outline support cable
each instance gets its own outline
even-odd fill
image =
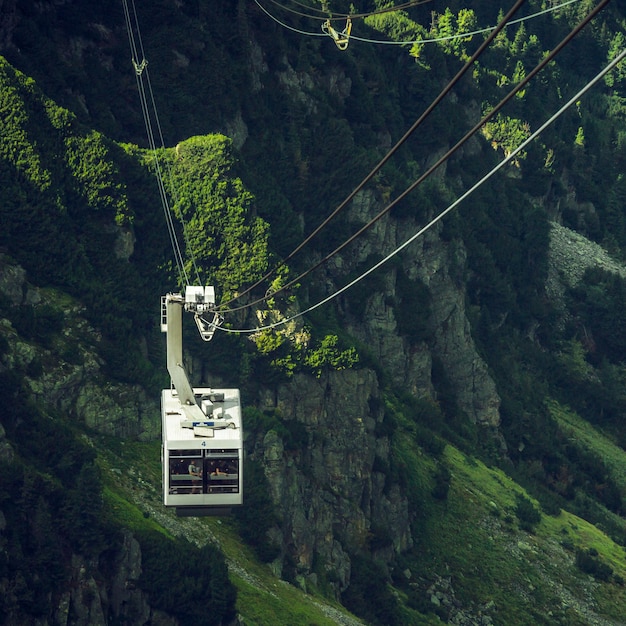
[[[541,71],[547,64],[551,62],[570,41],[608,4],[611,0],[602,0],[549,54],[486,115],[434,164],[402,193],[366,224],[334,250],[308,269],[275,291],[247,304],[220,311],[222,313],[234,312],[251,307],[274,297],[279,293],[284,292],[324,264],[341,251],[377,222],[427,178],[483,126]]]
[[[273,329],[303,316],[336,298],[386,263],[431,228],[503,167],[511,161],[569,108],[576,103],[598,82],[610,71],[615,68],[617,64],[626,59],[626,48],[617,56],[600,72],[512,152],[507,156],[468,190],[426,225],[384,258],[352,281],[325,298],[300,313],[271,324],[251,329],[232,329],[220,327],[217,329],[223,332],[240,334],[257,332]]]
[[[491,26],[468,32],[428,39],[408,40],[399,41],[372,39],[366,38],[351,34],[350,38],[365,43],[385,45],[408,45],[434,43],[462,38],[468,38],[491,31],[497,27]],[[528,20],[536,18],[548,13],[556,11],[581,0],[567,0],[557,5],[548,7],[530,15],[510,21],[506,26],[522,23]],[[328,36],[324,33],[303,31],[295,28],[281,21],[272,14],[256,0],[254,0],[257,5],[268,17],[284,28],[300,34],[313,37]],[[304,17],[318,20],[323,18],[316,16],[298,14]],[[289,10],[274,0],[268,0],[284,9]],[[350,17],[347,13],[345,17]]]
[[[516,0],[516,2],[492,32],[483,42],[474,53],[434,100],[398,141],[369,173],[322,223],[311,233],[289,254],[276,266],[257,281],[235,297],[220,306],[220,311],[224,313],[234,312],[266,300],[271,296],[266,297],[248,304],[228,309],[223,308],[246,295],[276,273],[279,269],[283,267],[327,225],[335,216],[349,204],[356,195],[378,172],[391,158],[460,80],[490,44],[524,2],[526,0]],[[303,277],[310,272],[306,272],[297,278]],[[289,285],[295,284],[292,280]]]
[[[122,0],[132,57],[132,63],[135,69],[137,85],[147,136],[149,148],[152,151],[158,188],[176,264],[181,282],[185,285],[189,285],[189,280],[184,262],[184,257],[176,233],[173,217],[173,213],[164,183],[160,160],[158,156],[152,117],[153,115],[160,142],[160,147],[165,148],[164,140],[148,69],[148,63],[146,59],[134,0],[131,0],[132,8],[132,17],[129,9],[127,0]],[[186,224],[181,213],[180,218],[183,228],[183,233],[189,256],[196,274],[196,280],[200,283],[198,270],[193,252],[189,244]],[[172,194],[175,204],[178,199],[170,166],[166,160],[165,165],[169,177]],[[138,44],[135,40],[134,30],[136,29]],[[133,16],[135,25],[133,29]]]
[[[281,21],[268,11],[265,7],[260,4],[259,0],[254,0],[255,4],[271,19],[275,22],[282,27],[295,33],[308,36],[321,37],[328,37],[325,33],[321,32],[317,32],[313,33],[306,31],[301,30],[291,26]]]
[[[412,0],[398,5],[386,7],[374,11],[363,13],[343,13],[333,12],[329,16],[329,12],[315,7],[310,7],[298,2],[293,1],[292,3],[299,6],[318,13],[324,14],[323,16],[313,15],[298,11],[287,6],[275,0],[268,0],[269,2],[286,11],[306,18],[324,21],[345,20],[346,18],[357,19],[362,19],[373,16],[407,9],[433,1],[431,0]]]

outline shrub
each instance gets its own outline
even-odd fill
[[[351,578],[349,586],[342,595],[343,604],[351,611],[374,625],[394,626],[402,623],[398,601],[389,588],[385,574],[380,566],[365,556],[352,556]]]
[[[598,580],[608,582],[613,574],[612,568],[600,559],[596,550],[592,548],[586,550],[578,549],[576,552],[576,566],[584,573],[591,575]]]
[[[216,626],[223,623],[230,623],[235,616],[236,591],[229,579],[226,565],[223,556],[216,547],[208,544],[200,548],[184,539],[171,539],[156,531],[150,530],[137,533],[142,553],[142,573],[138,581],[139,586],[150,595],[152,606],[160,609],[176,617],[183,623],[199,626]]]
[[[451,480],[451,473],[447,466],[440,464],[435,475],[435,485],[431,493],[435,499],[443,501],[447,499]]]
[[[309,351],[304,360],[305,365],[319,378],[324,370],[329,369],[339,370],[352,368],[358,363],[359,357],[354,347],[341,351],[338,346],[339,342],[338,336],[334,335],[327,335],[322,340],[318,348],[314,350]]]
[[[531,500],[522,494],[516,494],[516,499],[517,503],[515,512],[520,522],[520,527],[530,532],[535,528],[533,527],[541,521],[541,513],[534,505]]]

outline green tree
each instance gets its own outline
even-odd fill
[[[372,560],[364,556],[352,556],[351,561],[351,577],[349,587],[342,593],[342,601],[351,611],[375,625],[386,626],[393,626],[402,624],[402,618],[397,597],[391,591],[387,583],[387,578],[381,567]]]
[[[186,271],[193,277],[197,267],[203,284],[215,284],[225,297],[231,296],[243,285],[257,279],[266,271],[268,260],[268,225],[255,214],[252,194],[245,188],[241,179],[233,175],[235,161],[232,152],[232,140],[222,135],[212,135],[191,138],[179,144],[165,159],[173,158],[171,164],[171,177],[165,181],[171,187],[170,192],[175,200],[174,209],[183,222],[181,238],[187,245]],[[195,258],[196,267],[192,266]]]
[[[532,531],[537,524],[541,521],[541,513],[534,505],[531,500],[524,495],[518,493],[516,496],[516,507],[515,512],[520,522],[520,526],[526,530]]]
[[[626,82],[626,64],[622,60],[615,69],[607,74],[604,79],[606,84],[610,87],[614,87],[616,88],[625,84]],[[626,46],[626,37],[623,32],[619,31],[612,37],[608,53],[608,60],[610,61],[614,59],[619,53],[623,51]]]
[[[319,378],[325,369],[336,369],[334,370],[348,369],[355,366],[359,362],[359,357],[355,348],[351,347],[343,351],[339,349],[339,338],[335,335],[326,335],[322,340],[318,348],[309,351],[304,358],[305,365],[312,370],[315,375]]]
[[[89,557],[97,556],[106,547],[105,534],[102,524],[103,520],[103,503],[102,486],[99,468],[93,463],[87,463],[80,470],[76,483],[76,487],[70,491],[68,503],[69,507],[67,521],[67,532],[77,549],[83,554]]]
[[[137,537],[141,547],[142,559],[142,573],[138,582],[141,588],[150,594],[152,605],[178,618],[181,623],[199,626],[216,626],[231,622],[235,615],[236,590],[228,578],[228,572],[223,556],[215,546],[207,544],[199,548],[185,539],[171,539],[156,531],[150,530],[138,532]]]

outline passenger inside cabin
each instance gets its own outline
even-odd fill
[[[191,493],[201,493],[201,489],[202,483],[201,479],[202,475],[202,471],[200,467],[196,464],[195,460],[192,459],[189,464],[188,468],[188,472],[192,477],[192,489]]]
[[[212,461],[211,464],[211,476],[223,475],[228,473],[228,469],[225,464],[219,461]]]

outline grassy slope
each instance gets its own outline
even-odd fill
[[[610,563],[616,573],[623,577],[626,572],[626,553],[593,525],[564,511],[557,518],[543,515],[533,534],[520,530],[515,514],[515,494],[524,491],[501,472],[479,464],[450,448],[445,454],[453,472],[453,491],[446,516],[451,517],[461,526],[448,525],[450,534],[448,546],[458,563],[457,568],[474,574],[467,585],[470,598],[495,601],[500,623],[589,623],[587,614],[598,613],[614,617],[620,617],[626,604],[626,594],[623,587],[611,584],[613,601],[601,590],[606,586],[593,583],[575,566],[573,553],[563,545],[585,548],[595,547],[604,561]],[[459,533],[466,541],[458,542]]]
[[[626,588],[615,580],[626,579],[626,553],[595,526],[564,511],[556,518],[544,515],[532,533],[522,530],[515,513],[517,494],[525,494],[524,490],[500,470],[488,467],[448,445],[441,460],[450,470],[452,477],[446,502],[423,499],[424,506],[416,526],[417,544],[408,560],[415,579],[434,581],[450,578],[448,590],[464,609],[475,615],[488,614],[495,624],[621,624],[626,602]],[[239,538],[230,519],[179,519],[161,506],[159,445],[116,441],[98,436],[94,440],[105,476],[108,500],[116,518],[130,528],[149,525],[171,534],[181,534],[198,543],[209,541],[219,544],[227,558],[231,579],[238,591],[238,610],[248,623],[273,625],[359,623],[334,604],[314,595],[309,595],[277,578],[269,566],[260,564]],[[402,444],[412,486],[423,493],[428,488],[433,466],[432,458],[420,451],[408,439]],[[575,548],[596,549],[600,559],[614,570],[612,582],[600,582],[581,572],[575,564]],[[406,610],[412,624],[439,624],[436,614],[422,615],[417,610]],[[606,440],[585,424],[572,421],[597,445],[608,445]],[[615,464],[626,463],[625,452],[613,447]],[[399,598],[408,599],[405,590],[399,588]]]
[[[603,460],[607,468],[620,491],[623,498],[626,498],[626,452],[609,437],[600,432],[589,423],[574,412],[554,401],[549,407],[552,415],[556,418],[560,426],[561,430],[585,448],[597,453]]]
[[[218,544],[227,558],[230,577],[238,592],[237,609],[247,623],[262,626],[292,626],[296,624],[314,624],[320,626],[328,626],[339,623],[356,626],[361,623],[340,607],[327,600],[310,595],[274,576],[269,567],[258,562],[250,551],[241,543],[231,520],[214,518],[182,519],[162,506],[160,487],[161,481],[158,443],[121,442],[109,437],[94,436],[92,440],[99,452],[99,463],[103,471],[106,488],[105,497],[116,521],[131,529],[144,528],[156,528],[167,534],[181,535],[200,545],[208,541]]]
[[[543,515],[531,534],[521,528],[516,513],[516,494],[527,495],[521,487],[500,470],[488,467],[448,445],[442,459],[453,475],[446,502],[430,504],[425,499],[419,527],[419,541],[408,563],[411,570],[423,580],[422,589],[444,578],[450,578],[450,585],[443,585],[444,593],[455,598],[475,615],[488,614],[495,624],[623,624],[626,590],[620,581],[626,573],[626,552],[595,526],[567,512],[555,517]],[[612,582],[602,583],[581,572],[574,562],[576,548],[597,550],[599,559],[613,568]],[[415,450],[412,466],[423,484],[433,461]],[[404,451],[405,460],[410,445],[407,441]],[[626,462],[625,453],[621,450],[622,463]]]

